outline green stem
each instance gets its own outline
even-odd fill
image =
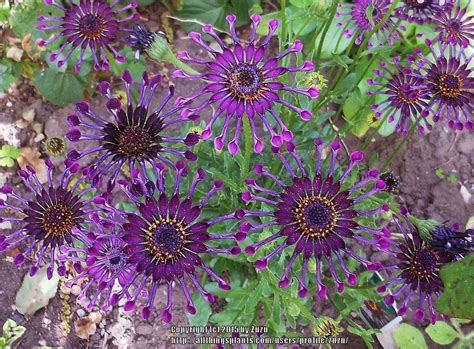
[[[320,62],[322,49],[324,41],[330,26],[335,16],[336,10],[337,12],[338,1],[334,1],[331,8],[331,12],[329,18],[328,18],[321,37],[318,48],[316,58],[315,66],[318,67]]]
[[[172,64],[181,69],[187,73],[192,74],[199,74],[199,72],[198,72],[188,65],[180,60],[172,53],[168,55],[167,55],[162,59]]]
[[[281,20],[282,24],[281,29],[280,50],[282,50],[286,44],[287,42],[287,32],[286,13],[286,0],[281,0]]]
[[[245,114],[244,113],[242,123],[243,121],[243,125],[245,144],[244,167],[243,172],[242,183],[249,177],[250,167],[250,163],[252,151],[252,140],[251,129],[249,119],[249,117]]]
[[[362,145],[361,144],[360,150],[363,150],[370,144],[371,140],[381,128],[384,124],[388,118],[391,112],[391,110],[390,110],[388,111],[387,111],[382,119],[380,119],[380,121],[376,128],[367,136],[367,138]]]
[[[382,172],[386,171],[387,169],[393,161],[403,147],[408,141],[414,133],[414,132],[416,128],[416,123],[414,123],[411,127],[409,131],[409,134],[405,137],[403,139],[397,146],[393,152],[390,156],[383,164],[382,168]]]

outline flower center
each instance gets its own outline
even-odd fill
[[[320,238],[326,236],[336,224],[337,220],[337,211],[334,204],[330,200],[325,197],[317,196],[310,197],[307,197],[300,201],[294,211],[295,218],[299,226],[303,233],[312,237],[316,237]]]
[[[384,189],[388,192],[392,192],[398,189],[399,183],[399,181],[396,176],[395,176],[390,172],[385,172],[387,173],[383,173],[380,177],[381,181],[382,179],[386,185],[386,189]]]
[[[170,260],[176,259],[179,257],[184,246],[184,241],[187,234],[183,226],[174,219],[165,219],[163,218],[156,221],[150,226],[146,232],[146,240],[145,242],[147,250],[160,262],[166,262]]]
[[[452,19],[448,22],[447,27],[447,28],[450,34],[453,35],[457,35],[459,32],[462,26],[462,23],[457,19]]]
[[[114,248],[109,251],[106,254],[105,264],[108,270],[111,271],[116,271],[120,269],[125,265],[126,261],[126,256],[122,251],[122,250],[118,248]]]
[[[262,71],[257,66],[245,63],[237,65],[228,75],[229,88],[231,92],[234,97],[246,100],[254,100],[258,98],[263,92],[262,85],[264,78]]]
[[[438,88],[440,93],[443,97],[450,98],[456,98],[460,95],[463,84],[463,80],[459,76],[452,74],[441,74],[439,78],[438,84]]]
[[[426,0],[421,3],[417,0],[404,0],[404,2],[407,6],[407,7],[419,9],[427,8],[431,6],[432,4],[432,0]]]
[[[138,126],[127,126],[121,133],[119,137],[118,144],[118,152],[125,155],[132,157],[143,155],[149,148],[152,142],[152,138],[149,133],[144,130]]]
[[[407,83],[404,83],[398,88],[397,93],[398,98],[401,103],[406,104],[416,104],[419,99],[419,95],[418,90],[412,89],[411,85]]]
[[[430,277],[436,269],[437,263],[437,258],[435,254],[431,251],[425,248],[422,248],[414,253],[410,262],[410,271],[416,278],[421,279],[425,279]]]
[[[78,22],[78,26],[81,33],[84,36],[88,39],[96,39],[100,38],[105,30],[105,21],[100,15],[92,13],[88,13],[81,17]]]
[[[55,204],[55,205],[48,207],[45,211],[42,218],[42,225],[47,235],[51,235],[55,237],[61,237],[69,233],[74,225],[73,214],[71,209],[67,206],[63,204]]]

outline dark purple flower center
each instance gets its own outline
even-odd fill
[[[185,238],[187,234],[182,225],[174,219],[164,219],[158,220],[149,227],[146,233],[146,247],[149,252],[161,262],[165,262],[169,260],[177,259],[180,255],[184,245]]]
[[[417,103],[419,99],[419,95],[418,90],[413,88],[410,84],[406,83],[404,83],[398,88],[397,92],[397,96],[400,102],[404,104],[413,104]]]
[[[121,249],[115,247],[110,250],[106,252],[105,265],[107,269],[111,271],[115,271],[120,269],[125,265],[126,261],[126,256],[122,251]]]
[[[462,26],[462,23],[457,19],[452,19],[448,22],[447,27],[447,29],[450,35],[456,36],[459,32]]]
[[[307,197],[299,201],[297,206],[294,211],[295,218],[300,228],[304,234],[314,237],[323,237],[327,235],[337,223],[337,211],[334,204],[330,200],[325,197],[317,196],[313,196],[311,197]]]
[[[409,268],[412,275],[419,279],[424,279],[428,278],[435,272],[437,265],[437,258],[433,251],[423,248],[422,249],[415,251],[410,261],[410,266]]]
[[[73,212],[67,205],[63,204],[57,204],[47,207],[43,214],[42,221],[42,225],[47,235],[51,235],[55,237],[61,237],[69,233],[74,225]]]
[[[147,151],[150,146],[152,142],[152,138],[148,132],[142,128],[138,126],[128,126],[123,130],[121,132],[118,141],[118,152],[125,155],[133,157],[143,155]]]
[[[236,66],[232,71],[228,73],[228,78],[229,88],[233,96],[240,99],[249,100],[254,100],[258,98],[263,92],[262,85],[264,78],[263,74],[260,68],[255,65],[244,63]]]
[[[104,31],[106,26],[105,27],[106,22],[100,15],[91,13],[89,13],[84,15],[79,19],[78,24],[79,29],[82,35],[89,39],[97,39],[101,37]]]
[[[420,9],[429,8],[432,4],[433,1],[431,0],[426,0],[421,3],[416,0],[404,0],[404,3],[410,8]]]
[[[461,94],[461,90],[463,85],[463,81],[461,77],[453,74],[440,74],[437,85],[439,92],[443,97],[448,98],[457,98]]]

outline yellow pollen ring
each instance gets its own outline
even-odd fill
[[[294,216],[298,224],[301,231],[306,235],[315,238],[323,238],[330,234],[337,223],[338,216],[336,207],[334,203],[326,197],[318,195],[319,196],[307,196],[303,198],[299,201],[297,206],[294,210]],[[331,211],[331,222],[321,229],[316,230],[310,227],[306,220],[304,216],[304,211],[312,202],[319,202],[329,207]]]

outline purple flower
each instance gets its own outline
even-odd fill
[[[374,116],[379,119],[388,113],[388,123],[397,122],[396,127],[397,132],[407,135],[410,127],[412,123],[417,124],[419,132],[423,133],[425,129],[431,130],[432,126],[426,119],[433,111],[429,104],[430,98],[426,80],[423,77],[413,76],[412,69],[401,65],[399,57],[393,57],[392,61],[395,69],[390,69],[384,61],[380,61],[380,69],[374,69],[375,79],[368,79],[368,84],[377,87],[377,91],[369,91],[367,95],[376,96],[382,101],[371,106],[372,110],[376,111]]]
[[[190,133],[185,137],[173,137],[166,135],[167,127],[185,122],[194,117],[183,118],[177,113],[182,107],[174,107],[167,111],[163,111],[174,92],[174,86],[170,86],[168,94],[155,109],[150,107],[155,91],[163,78],[157,75],[149,79],[147,73],[143,73],[143,80],[137,105],[133,107],[133,100],[131,88],[133,82],[129,72],[125,71],[122,76],[124,82],[127,99],[127,105],[123,106],[119,99],[114,96],[110,84],[103,81],[99,86],[100,93],[108,99],[107,108],[114,121],[109,121],[108,116],[102,116],[92,111],[87,102],[81,102],[76,105],[78,113],[68,116],[68,122],[72,127],[65,136],[74,143],[80,140],[95,141],[99,142],[99,146],[92,146],[81,153],[75,150],[69,152],[68,157],[74,160],[96,153],[100,155],[99,159],[92,165],[93,170],[90,175],[95,185],[105,173],[110,173],[108,184],[108,191],[112,190],[122,165],[127,164],[132,175],[138,170],[135,166],[139,168],[149,187],[150,193],[154,189],[153,182],[147,170],[147,164],[157,174],[157,162],[174,165],[168,156],[175,156],[192,160],[196,160],[196,155],[190,151],[177,149],[176,145],[181,144],[191,146],[199,142],[199,138],[195,133]],[[86,129],[93,132],[86,134]]]
[[[121,238],[120,234],[110,233],[92,234],[91,232],[88,237],[92,238],[82,247],[69,247],[64,249],[67,255],[66,260],[70,261],[72,260],[78,263],[85,263],[88,267],[71,279],[68,279],[67,284],[69,286],[82,279],[86,278],[89,280],[82,284],[82,290],[78,297],[81,298],[85,297],[88,292],[95,287],[87,308],[92,309],[93,305],[99,302],[102,302],[102,310],[106,311],[110,308],[112,292],[114,285],[118,284],[123,287],[133,277],[134,269],[128,262],[128,256],[125,251],[126,244]],[[96,214],[96,222],[101,221]],[[95,229],[101,229],[96,224]],[[98,299],[101,295],[102,299]]]
[[[456,231],[446,226],[440,226],[435,228],[429,245],[439,254],[451,261],[453,261],[461,259],[469,253],[474,251],[474,245],[473,241],[474,233],[474,229],[468,229],[464,232],[460,231]]]
[[[197,171],[187,193],[180,193],[180,189],[182,177],[187,175],[187,168],[183,162],[177,162],[176,167],[176,175],[174,179],[174,186],[170,195],[166,194],[163,172],[158,175],[158,187],[161,195],[157,198],[147,195],[144,187],[140,182],[130,185],[121,179],[125,192],[138,209],[137,213],[118,212],[117,217],[123,217],[121,224],[124,233],[123,240],[129,245],[125,248],[129,262],[136,270],[120,292],[113,295],[112,300],[116,302],[130,292],[124,310],[129,311],[135,308],[136,300],[143,290],[148,290],[148,302],[141,312],[142,317],[146,319],[150,317],[158,287],[162,284],[167,284],[167,306],[162,312],[162,320],[167,323],[171,321],[173,302],[172,284],[175,282],[180,285],[187,301],[187,311],[193,315],[196,311],[186,281],[186,276],[208,302],[214,302],[214,295],[204,290],[199,280],[198,269],[208,274],[222,289],[229,290],[230,286],[200,259],[204,253],[237,255],[241,253],[239,247],[220,248],[212,247],[214,240],[234,239],[235,233],[213,234],[208,231],[212,226],[225,221],[234,220],[236,215],[230,214],[210,219],[199,219],[203,209],[210,199],[223,185],[217,180],[202,200],[195,204],[193,198],[197,184],[204,179],[205,173],[201,168]],[[135,282],[138,286],[131,292],[131,287]]]
[[[400,7],[397,8],[395,12],[395,16],[406,21],[422,25],[422,24],[431,23],[439,16],[450,8],[450,3],[442,7],[437,1],[431,0],[426,0],[422,1],[416,0],[404,0]]]
[[[57,63],[58,67],[62,67],[76,49],[80,49],[80,58],[74,68],[76,72],[80,72],[84,54],[87,48],[91,50],[94,61],[94,70],[109,70],[109,65],[106,50],[110,51],[118,62],[123,63],[125,58],[117,52],[113,45],[118,41],[123,41],[120,35],[128,31],[123,28],[123,23],[139,18],[139,13],[134,13],[127,16],[120,16],[124,12],[137,7],[135,0],[121,7],[119,0],[109,5],[107,1],[91,0],[81,0],[79,4],[69,0],[58,2],[54,0],[44,0],[45,4],[53,6],[65,13],[61,16],[39,16],[37,29],[48,31],[59,31],[48,39],[39,41],[39,46],[43,47],[59,40],[63,41],[58,49],[50,57],[51,62],[60,59]]]
[[[474,76],[473,69],[469,67],[472,57],[466,57],[465,53],[461,49],[456,51],[454,47],[440,47],[438,55],[433,47],[433,43],[429,40],[426,40],[426,44],[431,50],[431,58],[425,57],[419,48],[414,50],[421,61],[415,62],[414,58],[412,63],[417,63],[422,70],[423,74],[413,72],[413,76],[424,79],[428,89],[430,97],[430,107],[437,109],[433,119],[437,121],[446,116],[449,119],[448,126],[456,130],[473,129],[474,92]]]
[[[187,98],[181,98],[181,103],[190,104],[194,100],[205,95],[209,95],[204,102],[196,106],[185,109],[184,113],[197,113],[206,107],[216,104],[212,117],[202,134],[203,139],[209,139],[212,135],[212,129],[217,119],[222,118],[223,122],[222,132],[214,139],[215,148],[220,149],[227,143],[230,154],[236,154],[239,150],[239,142],[244,114],[248,116],[253,136],[254,151],[260,153],[263,149],[264,144],[257,134],[257,129],[264,128],[270,133],[272,146],[281,146],[284,141],[291,141],[293,137],[292,133],[286,126],[275,109],[276,103],[297,112],[303,120],[309,120],[313,114],[308,110],[302,109],[290,103],[281,97],[280,93],[285,91],[314,98],[318,97],[319,91],[313,87],[304,90],[284,84],[278,79],[287,73],[314,71],[314,66],[312,62],[306,60],[302,65],[283,67],[281,62],[285,57],[302,51],[303,47],[301,41],[296,41],[287,49],[274,57],[265,59],[265,54],[270,52],[270,41],[279,25],[279,21],[275,19],[269,21],[269,33],[261,43],[257,43],[257,36],[256,32],[261,20],[260,15],[252,14],[252,30],[249,43],[245,43],[237,37],[235,29],[236,16],[232,15],[227,16],[234,45],[233,49],[229,48],[218,36],[211,25],[203,25],[203,31],[216,41],[220,49],[216,50],[210,46],[201,38],[201,34],[195,32],[189,33],[189,38],[199,44],[203,49],[211,54],[213,60],[203,60],[191,57],[187,52],[181,52],[178,56],[181,60],[195,63],[204,67],[204,72],[199,74],[189,74],[181,70],[177,70],[172,74],[176,77],[204,80],[207,84],[201,91]],[[226,141],[230,128],[235,126],[234,136],[230,142]]]
[[[407,210],[403,207],[401,210],[402,217],[405,223],[403,224],[399,217],[394,217],[398,230],[404,236],[404,241],[397,244],[396,248],[388,252],[396,258],[395,264],[383,266],[385,269],[390,271],[395,274],[392,279],[379,287],[377,291],[384,293],[388,290],[392,291],[385,298],[385,303],[390,305],[397,299],[403,299],[402,305],[398,311],[398,315],[403,316],[408,310],[409,303],[414,297],[419,296],[419,301],[418,306],[415,312],[415,318],[421,322],[425,317],[425,302],[427,302],[431,318],[431,322],[435,323],[437,319],[437,315],[433,305],[433,299],[441,293],[444,287],[439,274],[441,266],[449,260],[439,254],[427,243],[423,241],[418,231],[410,221]],[[406,291],[405,297],[401,295]]]
[[[305,297],[308,293],[306,274],[310,258],[314,258],[316,263],[318,297],[326,297],[327,289],[322,280],[322,263],[327,265],[338,291],[342,293],[344,286],[337,273],[335,263],[339,264],[350,285],[357,285],[357,276],[348,269],[343,257],[353,258],[371,270],[378,270],[378,264],[368,262],[356,253],[349,243],[375,245],[383,249],[389,241],[387,237],[388,231],[365,226],[357,222],[358,217],[371,216],[389,210],[386,204],[376,208],[367,210],[362,209],[359,204],[385,188],[383,181],[377,180],[379,174],[377,170],[371,169],[368,176],[353,186],[348,186],[348,179],[355,165],[363,160],[363,154],[357,150],[351,154],[349,165],[338,175],[336,174],[337,154],[342,146],[339,142],[331,143],[331,158],[327,167],[327,174],[323,173],[322,153],[323,149],[322,140],[316,139],[316,158],[315,175],[311,180],[309,169],[304,167],[302,159],[295,150],[294,144],[289,143],[286,150],[297,165],[296,170],[279,150],[276,154],[292,178],[292,183],[288,185],[261,165],[256,165],[255,172],[259,175],[271,180],[277,185],[277,189],[269,189],[260,185],[253,179],[248,179],[247,184],[254,192],[243,192],[242,199],[246,202],[261,202],[271,209],[267,210],[244,210],[245,217],[264,218],[262,223],[244,223],[241,228],[245,232],[254,232],[271,227],[276,227],[279,231],[246,247],[247,254],[254,254],[258,249],[275,241],[280,240],[271,253],[255,261],[256,268],[263,269],[267,267],[269,261],[286,249],[294,246],[292,254],[279,283],[279,287],[287,287],[290,282],[289,274],[298,256],[302,256],[301,275],[299,279],[299,297]],[[376,182],[372,188],[364,190],[370,182]],[[298,168],[301,174],[297,174]]]
[[[348,38],[356,37],[355,44],[360,45],[363,41],[368,33],[374,29],[374,27],[380,23],[390,7],[392,1],[388,0],[357,0],[352,4],[348,4],[342,3],[338,5],[339,9],[335,16],[342,19],[336,25],[343,28],[343,34]],[[397,30],[405,30],[405,26],[396,25],[392,17],[388,17],[387,19],[369,40],[368,47],[372,48],[377,45],[382,46],[386,43],[393,45],[394,41],[400,40],[400,35]]]
[[[33,169],[27,165],[27,170],[20,170],[19,175],[23,180],[27,188],[31,192],[31,196],[27,197],[20,196],[10,185],[5,185],[1,188],[0,192],[7,195],[6,201],[0,199],[0,221],[13,223],[13,230],[8,234],[0,236],[0,251],[10,250],[17,247],[22,250],[14,259],[14,263],[21,266],[27,257],[35,258],[36,262],[29,269],[30,275],[34,275],[45,259],[49,259],[49,266],[47,270],[48,279],[52,277],[55,266],[56,256],[62,246],[72,246],[76,242],[83,242],[87,240],[87,231],[85,225],[90,223],[89,215],[97,210],[90,205],[93,202],[103,201],[100,197],[87,199],[83,197],[92,190],[89,186],[81,187],[85,179],[84,171],[81,175],[79,165],[70,161],[65,162],[63,171],[58,181],[53,179],[53,164],[46,159],[47,171],[47,181],[45,185],[41,184]],[[59,261],[58,275],[64,275],[66,271],[64,261]],[[75,264],[76,269],[80,271],[80,265]]]
[[[438,34],[435,40],[440,42],[441,44],[461,47],[466,48],[471,45],[471,40],[474,39],[474,16],[468,14],[467,12],[471,1],[469,1],[466,7],[461,7],[461,1],[459,0],[455,6],[450,6],[445,10],[440,12],[434,17],[433,22],[435,26],[434,32]]]

